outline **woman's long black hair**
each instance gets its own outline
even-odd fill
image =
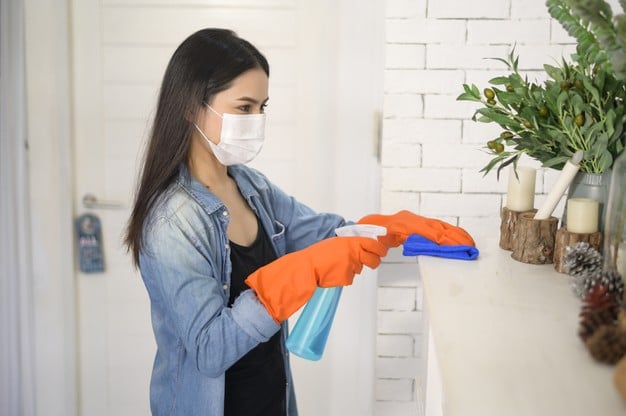
[[[140,179],[131,215],[128,222],[124,242],[132,255],[135,266],[139,266],[139,254],[143,244],[143,227],[145,220],[157,198],[176,177],[180,164],[187,162],[193,126],[189,120],[194,118],[204,102],[208,104],[214,95],[228,88],[234,79],[246,71],[255,68],[262,68],[269,77],[269,66],[265,57],[252,45],[247,41],[238,37],[234,32],[224,29],[203,29],[189,36],[175,51],[169,62],[161,85],[156,112],[143,162]]]

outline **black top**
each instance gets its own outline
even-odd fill
[[[226,371],[225,378],[225,416],[251,416],[255,415],[280,416],[285,415],[286,378],[280,342],[281,332],[280,330],[266,342],[258,345],[241,358]],[[241,292],[250,288],[243,281],[255,270],[275,260],[276,256],[268,236],[257,218],[258,228],[257,238],[251,246],[246,247],[230,242],[232,268],[229,307]]]

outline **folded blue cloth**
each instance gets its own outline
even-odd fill
[[[465,245],[439,245],[432,241],[426,238],[416,234],[413,234],[408,237],[404,243],[403,254],[405,256],[425,255],[455,259],[466,260],[473,260],[477,258],[480,253],[476,247]]]

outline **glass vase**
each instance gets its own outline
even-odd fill
[[[623,152],[617,159],[613,166],[613,172],[610,186],[606,212],[606,220],[604,230],[604,248],[603,252],[604,262],[603,268],[605,270],[618,271],[625,279],[626,263],[626,152]]]

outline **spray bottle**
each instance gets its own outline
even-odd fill
[[[342,291],[343,287],[324,288],[318,287],[311,298],[305,306],[303,311],[286,341],[286,345],[290,352],[303,358],[314,361],[319,360],[323,353]],[[385,227],[365,224],[356,224],[335,229],[336,236],[361,236],[375,239],[379,236],[387,234]]]

